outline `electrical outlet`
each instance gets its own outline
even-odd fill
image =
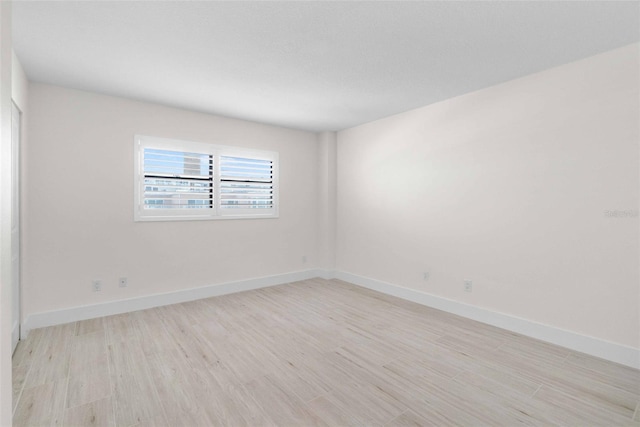
[[[464,291],[467,292],[472,292],[472,281],[470,280],[464,280]]]
[[[427,281],[430,277],[430,273],[428,272],[424,272],[423,275],[423,280]]]
[[[120,287],[127,287],[128,285],[128,281],[126,277],[122,277],[118,279],[119,288]]]
[[[302,263],[306,263],[307,261],[307,257],[308,256],[304,255],[302,257]]]
[[[92,283],[92,288],[94,292],[98,292],[101,291],[102,287],[102,281],[100,280],[93,280]]]

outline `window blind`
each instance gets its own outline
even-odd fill
[[[220,200],[222,209],[273,209],[273,161],[241,157],[220,156]]]
[[[143,197],[144,209],[210,209],[214,208],[213,163],[213,155],[205,154],[149,148],[144,148],[144,186]]]

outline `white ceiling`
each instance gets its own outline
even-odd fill
[[[559,2],[555,1],[521,2],[196,2],[190,1],[100,2],[13,2],[13,44],[30,80],[175,106],[183,108],[307,130],[339,130],[473,91],[640,40],[640,2]]]

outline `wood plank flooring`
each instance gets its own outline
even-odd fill
[[[291,284],[35,330],[19,345],[13,358],[14,426],[60,425],[69,426],[306,426],[325,425],[340,426],[497,425],[640,426],[640,371],[338,281],[315,279]]]

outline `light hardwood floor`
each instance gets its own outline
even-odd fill
[[[280,286],[35,330],[18,347],[13,359],[15,425],[207,426],[212,425],[243,426],[371,425],[400,426],[427,425],[605,425],[640,426],[640,375],[639,371],[341,282],[317,279]]]

